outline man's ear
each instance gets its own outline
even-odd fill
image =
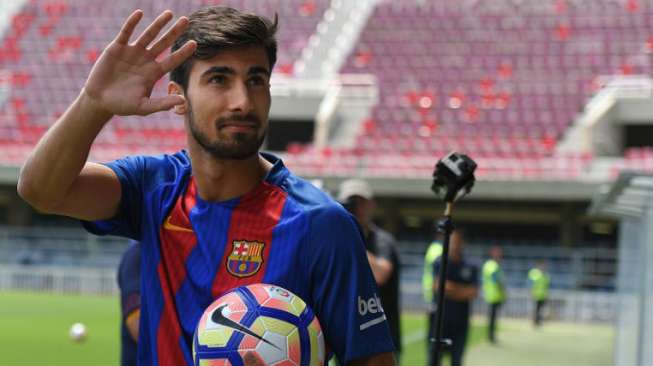
[[[188,109],[188,101],[185,97],[184,91],[181,85],[173,81],[168,82],[168,94],[171,95],[175,94],[183,96],[185,100],[184,104],[174,105],[173,112],[179,115],[185,115]]]

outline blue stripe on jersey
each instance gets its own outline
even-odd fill
[[[183,313],[179,314],[183,331],[190,341],[196,326],[204,311],[214,300],[211,291],[213,282],[216,274],[222,264],[222,260],[231,220],[233,208],[238,204],[238,200],[233,200],[223,204],[208,204],[198,198],[195,206],[190,211],[190,220],[194,227],[200,227],[206,230],[195,231],[197,243],[187,258],[186,265],[187,276],[176,295],[176,304],[179,309],[183,309]]]
[[[306,232],[308,228],[307,216],[302,208],[292,199],[286,199],[279,222],[273,230],[273,245],[274,250],[270,251],[268,262],[276,265],[268,265],[263,280],[264,283],[274,284],[289,290],[304,300],[310,299],[310,289],[306,285],[308,281],[303,272],[305,267],[299,262],[302,258],[311,255],[307,252],[301,253],[301,251],[307,249],[301,247],[303,243],[302,239],[307,237]],[[289,261],[297,261],[292,263]]]

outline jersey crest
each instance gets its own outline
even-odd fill
[[[262,255],[265,244],[264,242],[237,240],[232,242],[232,248],[231,253],[228,257],[226,262],[228,272],[232,275],[240,278],[252,276],[258,272],[262,265],[263,261],[263,257]]]

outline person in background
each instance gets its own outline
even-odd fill
[[[502,248],[496,245],[491,247],[489,252],[490,258],[484,263],[482,271],[483,289],[484,299],[488,306],[489,313],[488,328],[488,338],[491,344],[496,344],[496,332],[498,313],[506,298],[505,281],[503,273],[500,264],[502,257]]]
[[[357,179],[350,179],[342,182],[339,188],[338,200],[356,219],[363,233],[368,260],[375,280],[379,288],[381,301],[387,317],[393,342],[396,348],[395,358],[398,365],[401,346],[399,299],[399,285],[400,263],[395,239],[391,234],[375,225],[372,220],[375,207],[373,192],[367,181]]]
[[[449,261],[446,270],[445,279],[443,330],[443,339],[451,339],[451,348],[443,350],[451,354],[451,366],[461,366],[470,324],[471,304],[478,294],[478,267],[464,259],[464,235],[461,230],[457,229],[451,234],[450,241]],[[433,269],[434,276],[432,292],[439,291],[438,276],[442,258],[440,257],[434,262]],[[434,346],[432,343],[430,349],[429,365],[435,365]],[[438,296],[433,296],[435,302]]]
[[[118,269],[117,280],[120,292],[121,318],[121,366],[137,366],[137,347],[139,330],[141,298],[140,283],[140,245],[138,241],[131,240],[128,247],[123,254]]]
[[[533,323],[535,327],[540,327],[542,320],[542,310],[546,303],[548,296],[550,282],[550,278],[546,270],[546,266],[543,262],[539,262],[529,271],[528,276],[531,289],[531,294],[535,304],[533,318]]]

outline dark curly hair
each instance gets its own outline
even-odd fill
[[[217,6],[197,10],[189,16],[189,26],[176,40],[172,47],[172,53],[183,46],[187,41],[192,40],[197,41],[197,47],[193,55],[183,63],[170,72],[170,80],[180,84],[186,90],[191,68],[195,59],[209,59],[215,56],[219,52],[229,48],[254,45],[263,47],[268,57],[270,71],[275,66],[277,55],[277,42],[275,35],[277,30],[278,18],[275,13],[274,22],[265,17],[247,13],[229,7]]]

